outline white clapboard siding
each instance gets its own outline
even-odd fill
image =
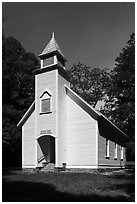
[[[96,128],[97,122],[71,98],[67,95],[66,97],[67,101],[67,166],[88,166],[97,166],[97,155],[96,153],[97,143],[96,136],[97,138],[96,132]]]
[[[113,167],[119,167],[123,166],[124,168],[125,163],[125,157],[124,155],[124,159],[122,162],[121,159],[121,151],[120,146],[121,145],[117,144],[117,160],[113,159],[115,158],[115,142],[110,140],[109,143],[109,159],[105,158],[106,154],[106,138],[102,136],[99,133],[98,142],[98,155],[99,167],[106,167],[104,166]]]
[[[58,166],[62,166],[62,163],[66,163],[66,130],[67,132],[66,125],[66,110],[66,90],[64,86],[65,85],[67,85],[69,88],[69,82],[59,74],[58,75],[58,106],[58,117],[57,121],[58,129],[58,136],[57,140],[58,144]]]
[[[23,126],[22,131],[22,167],[35,167],[35,153],[36,155],[35,148],[35,111],[33,111],[31,115],[30,115],[28,119]]]
[[[52,134],[52,135],[56,135],[56,82],[57,84],[56,78],[56,74],[57,70],[51,70],[53,71],[43,73],[36,75],[35,86],[35,100],[36,106],[35,104],[36,112],[36,137],[39,137],[41,131],[50,130]],[[52,113],[44,114],[40,114],[40,99],[41,95],[46,91],[48,91],[52,96]]]

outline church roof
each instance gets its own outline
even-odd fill
[[[117,132],[118,130],[120,134],[121,132],[123,136],[127,138],[129,137],[115,125],[109,120],[100,112],[96,110],[84,100],[79,96],[71,89],[65,85],[64,86],[66,90],[66,94],[73,100],[78,104],[90,115],[92,115],[95,120],[98,120],[99,116],[100,117],[108,123],[106,124],[113,126],[113,128],[117,129]],[[23,126],[23,125],[31,114],[35,109],[35,100],[30,107],[24,115],[17,125],[18,126]]]
[[[16,127],[23,126],[26,121],[35,109],[35,100],[28,109],[22,118],[17,125],[18,126]]]
[[[51,39],[43,51],[39,56],[40,57],[44,55],[49,55],[47,54],[57,51],[64,59],[64,56],[62,52],[61,51],[61,50],[58,45],[55,39],[55,36],[53,32],[52,34],[52,38]]]
[[[98,117],[104,118],[102,119],[105,120],[108,124],[112,126],[125,136],[127,138],[129,137],[122,131],[113,123],[100,112],[96,110],[84,100],[77,94],[71,89],[65,85],[67,95],[82,107],[87,113],[92,115],[96,121],[97,119],[98,121]]]

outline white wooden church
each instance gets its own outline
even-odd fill
[[[46,164],[52,163],[57,167],[63,167],[64,165],[68,168],[104,168],[125,167],[125,145],[128,137],[117,127],[98,111],[93,108],[73,91],[70,88],[70,84],[68,76],[65,70],[65,62],[67,61],[61,51],[56,41],[53,33],[52,37],[43,52],[39,55],[41,62],[41,68],[35,71],[35,100],[25,114],[18,124],[18,126],[22,126],[22,168],[31,168],[42,167]]]

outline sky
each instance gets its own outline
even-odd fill
[[[115,60],[126,45],[131,33],[135,31],[135,3],[131,2],[130,3],[118,2],[69,2],[31,2],[30,3],[26,2],[18,3],[20,2],[2,2],[2,16],[8,17],[3,26],[6,37],[12,36],[19,40],[26,51],[33,52],[37,57],[42,52],[51,38],[52,32],[55,32],[55,38],[61,50],[68,61],[66,64],[66,69],[68,69],[79,62],[92,68],[97,67],[102,68],[106,67],[112,69],[115,64]]]

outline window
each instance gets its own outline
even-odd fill
[[[46,99],[42,99],[41,102],[41,112],[43,113],[50,112],[50,98]]]
[[[52,103],[51,102],[51,96],[48,92],[44,92],[40,98],[40,114],[47,113],[51,113],[52,109],[51,108]]]
[[[117,159],[117,144],[115,142],[114,153],[114,159]]]
[[[54,57],[50,57],[50,58],[43,59],[43,67],[44,67],[54,64]]]
[[[109,141],[110,140],[106,139],[106,158],[109,158]]]
[[[121,145],[121,160],[123,160],[123,154],[124,156],[123,152],[124,153],[123,151],[123,147]]]

